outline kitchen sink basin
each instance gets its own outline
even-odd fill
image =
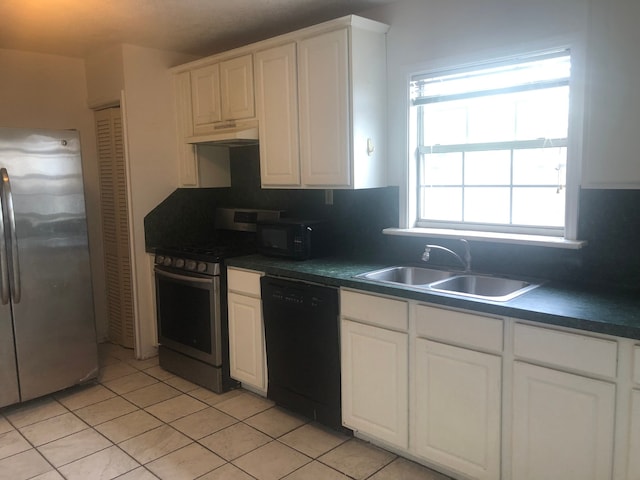
[[[507,301],[535,288],[540,285],[523,280],[487,275],[426,268],[415,266],[395,266],[356,275],[355,278],[388,284],[404,285],[426,291],[438,292],[467,297],[495,301]]]
[[[452,278],[433,283],[430,288],[437,291],[496,301],[507,301],[538,286],[538,285],[521,280],[483,275],[466,274],[452,277]]]
[[[374,281],[407,285],[426,285],[452,277],[456,273],[442,270],[411,266],[395,266],[361,274],[355,277],[359,278]]]

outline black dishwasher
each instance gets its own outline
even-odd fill
[[[268,387],[267,396],[277,404],[335,429],[341,429],[341,397],[338,290],[334,288],[275,277],[266,276],[261,278],[261,286],[265,332],[268,375]]]

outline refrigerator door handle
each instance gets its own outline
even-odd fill
[[[3,195],[0,195],[0,303],[5,306],[9,301],[9,278],[7,257],[5,232],[4,213],[3,214],[4,206],[4,202],[2,201]],[[0,185],[0,191],[3,190],[3,185]]]
[[[20,272],[18,254],[17,236],[16,231],[15,217],[11,187],[9,176],[6,167],[0,170],[0,175],[2,182],[2,203],[6,213],[10,236],[9,240],[11,267],[9,271],[12,277],[10,284],[12,297],[14,303],[19,303],[21,298]]]

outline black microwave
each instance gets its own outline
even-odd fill
[[[301,260],[313,258],[325,255],[329,252],[329,230],[327,222],[318,220],[301,220],[285,218],[273,221],[258,222],[256,234],[258,250],[261,254]]]

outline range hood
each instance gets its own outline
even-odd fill
[[[258,144],[258,122],[228,123],[229,122],[214,127],[214,131],[204,134],[200,134],[184,138],[186,142],[192,144],[196,144],[222,146],[233,147],[239,146],[254,145]]]

